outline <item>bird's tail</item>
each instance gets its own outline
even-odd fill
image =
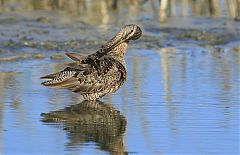
[[[41,79],[50,79],[41,83],[41,84],[48,87],[61,88],[70,88],[76,85],[77,81],[78,83],[76,76],[75,78],[76,72],[77,71],[69,70],[63,70],[63,71],[51,74],[41,77]]]

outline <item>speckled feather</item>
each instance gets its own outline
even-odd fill
[[[95,100],[103,96],[108,93],[113,93],[123,85],[127,78],[127,74],[125,62],[124,58],[125,54],[128,44],[129,40],[133,40],[138,39],[141,35],[141,30],[138,26],[134,25],[127,25],[112,39],[104,45],[97,52],[87,56],[83,56],[78,54],[70,53],[65,54],[75,62],[73,62],[68,64],[65,69],[57,73],[52,74],[42,77],[43,78],[50,79],[42,83],[42,85],[50,87],[59,88],[64,88],[69,89],[75,93],[79,93],[83,96],[85,100]],[[130,29],[138,30],[134,32]],[[139,36],[133,36],[137,34]]]

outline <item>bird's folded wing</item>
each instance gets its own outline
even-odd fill
[[[113,60],[109,58],[105,57],[106,58],[101,59],[99,66],[100,64],[99,70],[90,65],[86,64],[82,64],[75,62],[76,63],[71,63],[67,66],[71,66],[73,67],[68,67],[66,68],[62,71],[42,77],[43,78],[47,78],[51,80],[49,80],[42,83],[45,86],[57,88],[66,88],[72,90],[73,92],[86,93],[95,93],[100,92],[107,89],[111,89],[117,82],[121,81],[122,75],[123,74],[119,69],[118,63]],[[102,62],[101,61],[104,61],[104,63]]]
[[[121,73],[116,70],[112,69],[110,69],[104,74],[100,74],[100,76],[97,72],[93,73],[83,76],[79,76],[78,79],[79,82],[74,89],[72,89],[73,92],[86,93],[95,93],[100,92],[105,90],[110,89],[118,82],[119,82],[121,77]]]

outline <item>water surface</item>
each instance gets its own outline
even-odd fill
[[[1,72],[1,118],[1,139],[2,153],[7,154],[24,153],[37,153],[42,152],[51,154],[74,153],[89,153],[96,154],[134,152],[142,154],[179,153],[202,154],[237,154],[239,139],[238,135],[239,129],[239,54],[232,51],[218,53],[184,50],[179,50],[170,53],[160,50],[130,50],[127,55],[128,79],[125,85],[116,93],[105,97],[99,107],[87,110],[80,106],[84,104],[78,96],[66,90],[58,90],[45,88],[40,85],[39,76],[52,72],[58,63],[48,65],[47,59],[36,62],[32,61],[0,64],[2,68],[9,68],[7,72]],[[44,121],[44,115],[40,116],[40,113],[53,113],[50,120]],[[82,110],[84,114],[73,110]],[[105,116],[111,120],[105,120]]]

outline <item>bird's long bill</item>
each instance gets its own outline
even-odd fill
[[[122,32],[120,32],[108,42],[102,46],[102,50],[103,49],[107,51],[109,51],[113,49],[125,41],[126,41],[122,36]]]

